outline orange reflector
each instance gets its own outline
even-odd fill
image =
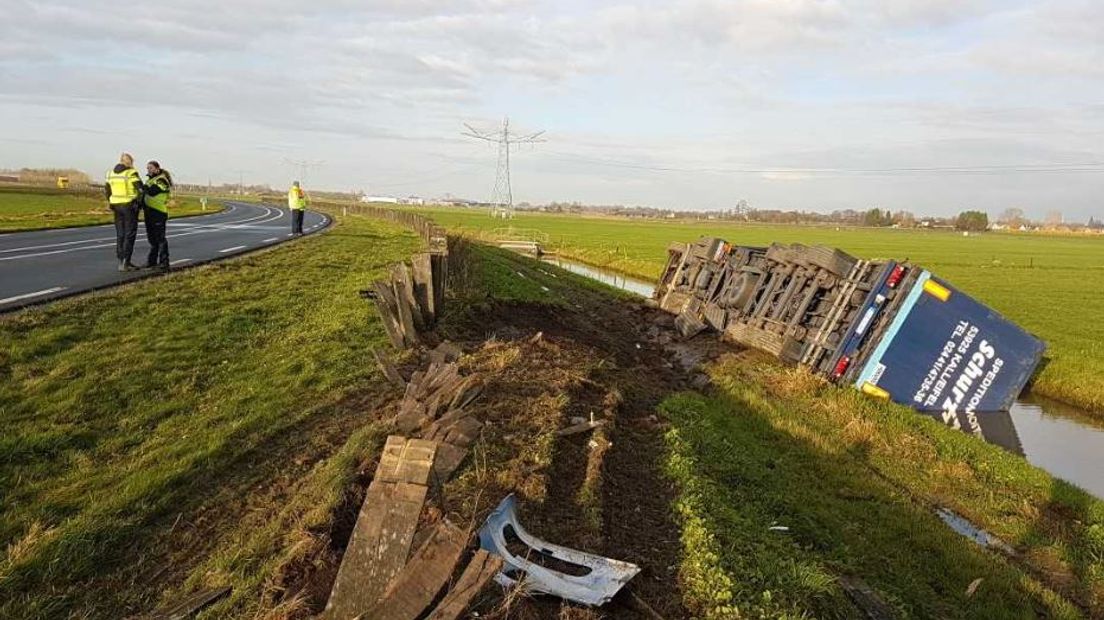
[[[890,394],[885,390],[869,382],[864,382],[861,388],[862,392],[871,396],[886,399],[890,399]]]
[[[923,288],[924,292],[928,293],[940,300],[940,301],[945,302],[949,299],[951,292],[950,290],[934,281],[929,279],[924,283]]]

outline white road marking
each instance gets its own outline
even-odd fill
[[[272,238],[266,239],[261,242],[266,243],[274,242],[278,240],[278,237],[274,237]]]
[[[236,246],[229,248],[219,250],[220,253],[226,253],[244,249],[248,246],[244,245],[238,245],[240,246]]]
[[[170,262],[170,265],[174,265],[193,260],[189,258],[181,258],[183,259],[178,259]]]
[[[2,299],[0,299],[0,304],[4,304],[25,299],[27,299],[44,295],[50,294],[64,290],[67,287],[54,287],[52,288],[30,293],[15,296]]]
[[[0,261],[17,260],[41,256],[61,254],[92,249],[111,247],[115,245],[114,239],[104,238],[38,246],[30,246],[5,250],[0,250],[0,253],[32,249],[70,245],[78,243],[92,243],[100,241],[109,241],[111,242],[60,250],[56,250],[4,257],[0,257]],[[166,235],[169,239],[234,229],[242,228],[245,223],[260,220],[271,221],[282,216],[282,211],[275,209],[276,216],[271,215],[274,209],[265,207],[265,213],[224,225],[212,226],[196,226],[191,228],[189,232]],[[145,239],[144,235],[139,234],[137,239]]]

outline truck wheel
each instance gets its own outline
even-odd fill
[[[742,270],[736,278],[730,289],[731,293],[730,296],[731,301],[729,305],[732,307],[743,308],[754,294],[759,280],[759,275]]]
[[[821,246],[810,246],[802,249],[798,256],[798,260],[812,266],[818,267],[840,278],[846,277],[858,260],[837,249]]]

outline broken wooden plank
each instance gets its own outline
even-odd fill
[[[477,551],[461,575],[459,579],[445,597],[427,617],[426,620],[455,620],[461,617],[476,595],[484,588],[487,583],[502,567],[502,558],[482,550]]]
[[[379,368],[387,380],[400,387],[406,387],[406,382],[398,371],[396,367],[384,358],[374,347],[369,347],[370,351]]]
[[[428,490],[427,486],[435,458],[437,444],[433,442],[390,435],[387,440],[373,479],[368,489],[325,610],[324,617],[339,619],[356,617],[377,602],[391,582],[406,564],[420,515]]]
[[[445,436],[444,441],[448,443],[462,447],[468,447],[475,441],[481,428],[484,424],[473,417],[469,416],[461,419],[449,428]]]
[[[405,433],[411,433],[428,422],[425,406],[421,403],[413,400],[409,400],[403,402],[400,406],[400,411],[394,421],[395,428],[400,432]]]
[[[437,484],[444,484],[448,481],[467,455],[468,449],[446,443],[441,443],[438,445],[432,473],[433,481]]]
[[[437,524],[428,540],[419,548],[410,561],[396,577],[378,603],[365,613],[363,617],[378,620],[414,620],[422,614],[445,585],[452,574],[468,542],[469,535],[445,520]]]
[[[414,285],[414,294],[424,315],[424,319],[428,325],[432,326],[436,319],[437,309],[433,292],[433,277],[431,257],[425,252],[412,256],[412,274]]]
[[[399,311],[393,290],[389,283],[382,281],[375,281],[372,286],[376,294],[374,300],[389,337],[395,347],[401,349],[406,347],[407,340],[404,327],[400,319]]]
[[[409,347],[417,346],[420,342],[417,330],[414,323],[413,314],[415,309],[410,307],[407,297],[407,293],[404,282],[397,280],[392,280],[391,285],[399,320],[403,328],[403,334],[405,343]]]
[[[410,439],[395,435],[387,438],[374,479],[386,482],[402,482],[423,485],[428,485],[438,443],[421,439]]]
[[[846,594],[867,620],[894,620],[897,616],[896,611],[880,598],[882,597],[860,578],[845,576],[839,578],[838,582]]]
[[[483,387],[481,378],[477,375],[472,374],[468,379],[462,389],[458,391],[449,408],[456,409],[462,409],[472,402],[481,394]]]
[[[192,617],[199,612],[229,595],[232,589],[230,586],[215,587],[205,588],[182,599],[157,609],[146,616],[146,620],[185,620]]]
[[[402,333],[402,328],[398,320],[397,310],[389,300],[388,296],[382,294],[382,291],[388,288],[385,282],[375,281],[372,286],[376,294],[372,299],[377,308],[378,315],[393,346],[400,349],[404,348],[404,339]]]
[[[419,304],[414,288],[414,283],[409,270],[405,263],[400,263],[393,266],[391,271],[392,279],[396,284],[396,293],[400,298],[410,308],[412,321],[416,330],[423,331],[426,326],[422,310]]]
[[[445,341],[440,343],[437,347],[430,351],[428,355],[430,360],[440,363],[454,362],[461,356],[463,352],[460,347],[449,341]]]
[[[444,436],[451,427],[459,420],[469,414],[461,410],[449,410],[443,415],[423,430],[421,438],[432,440],[443,440]]]

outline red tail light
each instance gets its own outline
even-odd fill
[[[887,284],[889,288],[894,288],[901,280],[905,272],[904,266],[900,265],[896,265],[887,280]]]
[[[833,374],[833,378],[836,379],[840,378],[849,366],[851,360],[849,356],[843,356],[837,363],[834,369]]]

